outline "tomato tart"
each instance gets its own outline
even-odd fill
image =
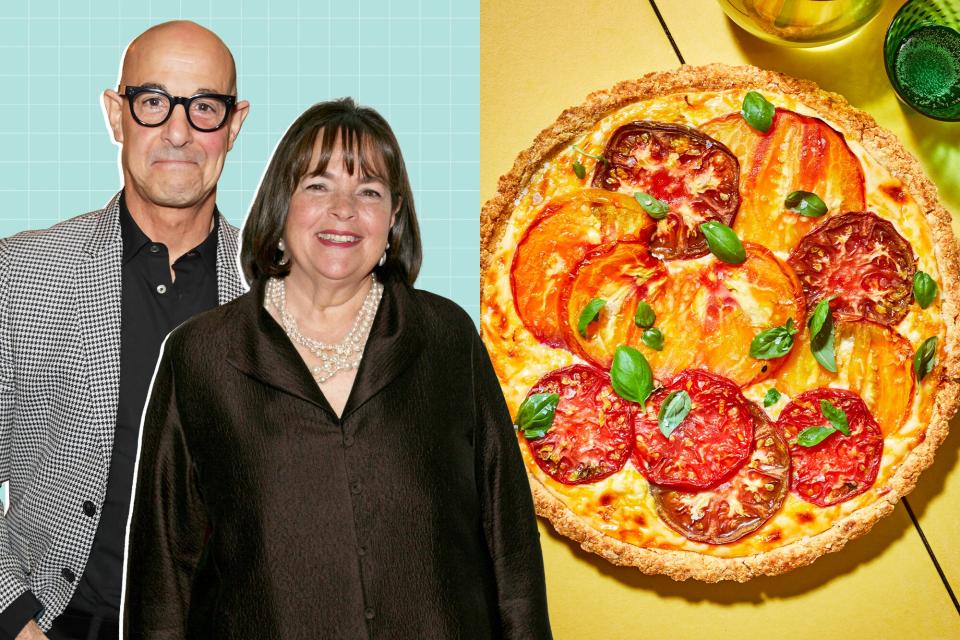
[[[712,65],[654,73],[589,95],[583,104],[567,109],[520,154],[481,213],[481,332],[512,413],[538,511],[562,534],[611,562],[680,579],[743,581],[804,565],[866,532],[908,493],[944,438],[958,402],[957,309],[957,252],[949,213],[939,204],[935,187],[894,136],[841,97],[804,81],[756,68]]]

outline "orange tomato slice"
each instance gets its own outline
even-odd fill
[[[657,325],[664,334],[664,349],[661,353],[641,346],[655,371],[662,377],[679,365],[686,367],[704,366],[744,387],[774,375],[787,357],[765,360],[750,357],[750,346],[755,336],[764,330],[784,325],[790,317],[799,328],[805,324],[806,312],[802,288],[792,269],[768,250],[752,243],[744,243],[747,259],[742,265],[732,265],[713,259],[690,269],[670,274],[669,282],[650,303],[657,315]]]
[[[827,371],[814,359],[809,347],[809,333],[805,331],[797,335],[798,339],[790,356],[777,376],[776,388],[793,397],[810,388],[840,386],[856,393],[862,398],[879,424],[884,435],[897,431],[908,416],[913,397],[915,384],[912,368],[913,351],[910,342],[892,328],[867,320],[835,321],[837,374]]]
[[[638,342],[642,331],[633,321],[639,301],[647,297],[652,287],[659,286],[667,276],[666,269],[661,261],[650,255],[646,242],[620,242],[612,245],[601,246],[586,256],[580,264],[563,296],[561,305],[567,312],[566,335],[567,344],[582,357],[604,368],[610,368],[614,352],[619,345]],[[605,303],[596,320],[587,327],[586,336],[578,332],[579,318],[584,308],[595,298],[603,299]]]
[[[790,251],[808,231],[831,215],[847,211],[861,211],[865,208],[864,179],[860,163],[847,145],[843,136],[820,119],[777,108],[770,130],[764,134],[752,128],[739,113],[729,114],[703,124],[700,129],[728,147],[739,159],[741,203],[733,227],[742,239],[758,242],[773,250]],[[828,212],[822,218],[809,218],[784,208],[784,200],[790,193],[798,190],[814,192],[827,204]]]
[[[525,325],[538,340],[550,346],[566,347],[563,325],[566,311],[560,305],[560,298],[578,265],[588,252],[603,243],[619,239],[640,239],[650,236],[655,222],[632,197],[599,189],[584,189],[552,199],[541,210],[519,244],[511,268],[511,281],[517,313]]]

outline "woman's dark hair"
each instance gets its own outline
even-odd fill
[[[411,285],[416,281],[422,261],[422,246],[409,179],[397,139],[386,120],[372,108],[357,105],[350,97],[313,105],[290,126],[275,150],[257,192],[242,231],[241,262],[248,283],[264,277],[285,277],[289,272],[289,264],[281,264],[282,254],[277,247],[286,223],[290,203],[295,190],[309,170],[314,176],[324,172],[335,149],[340,144],[345,167],[352,175],[357,164],[361,175],[381,179],[389,188],[392,208],[399,204],[395,221],[388,234],[389,247],[385,264],[374,269],[380,281],[394,276]],[[309,167],[319,135],[321,146],[317,167]]]

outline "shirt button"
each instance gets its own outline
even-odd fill
[[[368,620],[372,620],[375,616],[375,611],[371,608],[369,607],[364,610],[364,617]]]
[[[96,512],[96,507],[92,501],[87,500],[83,504],[83,510],[86,515],[90,517],[94,516]]]
[[[166,293],[167,289],[167,287],[163,284],[161,284],[156,287],[156,291],[161,295]]]
[[[357,551],[359,556],[365,556],[367,553],[367,547],[365,546],[360,546]]]
[[[158,245],[154,244],[149,247],[150,252],[155,254],[159,252],[160,251],[160,247]]]
[[[352,484],[351,489],[351,493],[355,495],[360,494],[362,491],[362,486],[360,482],[359,481]]]
[[[354,443],[354,439],[351,435],[346,435],[343,439],[343,444],[347,447],[351,447]]]
[[[62,577],[69,582],[72,583],[75,581],[76,577],[73,571],[68,568],[62,568],[61,573]]]

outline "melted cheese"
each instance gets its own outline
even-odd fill
[[[629,461],[621,471],[592,485],[561,485],[540,471],[521,436],[521,448],[529,474],[587,523],[605,534],[638,546],[692,551],[723,557],[737,557],[766,551],[824,531],[838,519],[871,504],[888,492],[888,483],[911,450],[922,440],[932,412],[936,375],[930,375],[916,390],[907,420],[900,429],[886,435],[880,472],[870,491],[828,509],[816,507],[789,493],[782,509],[754,533],[730,545],[712,545],[690,541],[669,528],[658,517],[646,480]],[[523,325],[515,311],[510,283],[510,268],[516,246],[542,205],[551,198],[586,186],[571,172],[572,161],[579,160],[591,176],[598,161],[577,152],[568,145],[540,167],[518,199],[483,278],[484,292],[481,302],[481,330],[513,416],[530,388],[547,372],[582,361],[567,350],[551,348],[538,342]],[[719,116],[739,111],[744,91],[726,91],[671,95],[629,105],[604,118],[573,143],[592,156],[602,155],[608,137],[621,125],[637,119],[679,123],[695,127]],[[904,187],[861,144],[846,140],[863,167],[867,207],[893,223],[899,233],[908,240],[919,259],[916,267],[940,281],[930,228],[917,202],[908,193],[905,202],[892,199],[887,190]],[[925,338],[937,334],[944,345],[945,330],[939,297],[925,311],[911,305],[910,312],[896,328],[916,349]],[[838,126],[791,97],[764,92],[773,103],[802,114],[818,117],[840,131]],[[730,293],[747,313],[770,313],[754,302],[748,287],[735,287]],[[765,392],[777,382],[774,378],[746,388],[743,393],[761,406]],[[704,492],[689,504],[692,510],[705,509],[712,493]],[[785,395],[766,412],[774,421],[790,399]],[[686,268],[697,261],[667,263],[668,271]],[[565,269],[568,265],[550,264],[544,267],[552,272]],[[697,177],[697,184],[709,184],[713,174]],[[735,513],[741,506],[733,499],[728,506]],[[636,162],[648,161],[640,153]],[[828,204],[835,194],[826,194]]]

